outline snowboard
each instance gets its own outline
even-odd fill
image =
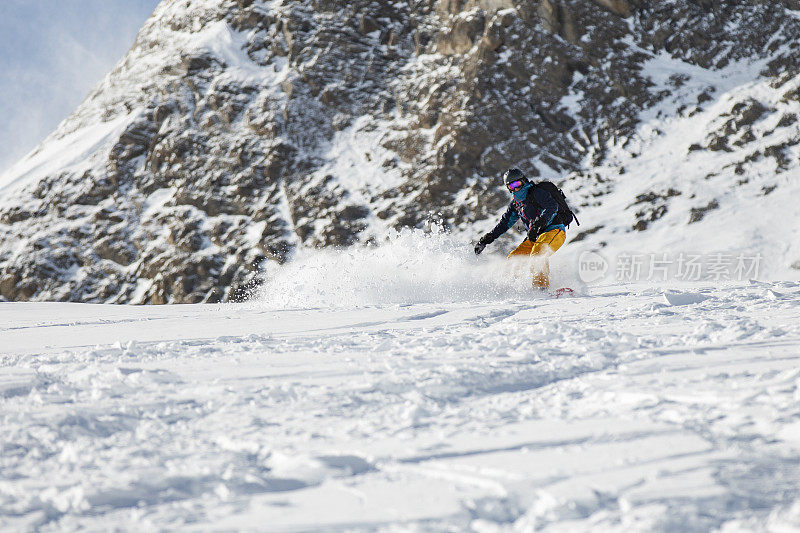
[[[550,295],[557,299],[561,297],[570,297],[575,295],[575,291],[572,289],[567,287],[563,287],[550,292]]]

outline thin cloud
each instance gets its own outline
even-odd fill
[[[158,0],[8,0],[1,0],[0,9],[0,117],[0,173],[6,169],[36,146],[78,105],[94,86],[124,55],[133,43],[139,29],[158,3]]]

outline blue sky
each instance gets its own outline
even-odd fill
[[[0,0],[0,173],[31,150],[45,137],[79,104],[92,88],[130,48],[139,29],[155,8],[160,0]]]

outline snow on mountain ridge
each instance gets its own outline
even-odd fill
[[[767,277],[795,278],[800,274],[793,265],[800,256],[800,245],[794,236],[800,235],[800,211],[793,207],[793,199],[799,196],[800,125],[796,120],[800,107],[797,101],[787,100],[783,95],[797,89],[800,80],[793,78],[781,83],[758,76],[768,61],[739,61],[719,70],[709,72],[668,57],[667,68],[662,68],[663,59],[651,59],[655,72],[663,73],[657,87],[666,85],[671,77],[684,75],[685,80],[670,99],[642,112],[637,133],[624,145],[611,145],[606,163],[593,171],[612,184],[616,192],[603,198],[602,205],[585,207],[582,218],[601,222],[605,227],[586,237],[586,243],[596,249],[610,247],[610,254],[623,250],[643,252],[718,252],[760,255],[764,258],[761,274]],[[707,148],[733,121],[748,122],[732,134],[731,146]],[[717,98],[704,108],[687,104],[713,87]],[[753,117],[742,121],[742,113],[752,112]],[[639,177],[636,181],[624,179],[628,175]]]
[[[10,168],[0,176],[0,190],[6,194],[53,173],[60,171],[69,171],[76,167],[81,171],[92,166],[91,156],[98,158],[107,157],[109,151],[126,127],[137,117],[138,113],[135,111],[108,121],[81,128],[70,134],[66,134],[40,146],[31,154]]]
[[[710,221],[735,220],[743,205],[765,201],[751,190],[756,184],[784,195],[794,192],[790,176],[797,171],[796,96],[787,89],[796,78],[797,20],[771,16],[770,9],[785,10],[793,5],[677,2],[671,8],[620,1],[592,3],[544,0],[535,5],[500,2],[373,4],[366,2],[238,2],[162,2],[140,33],[131,52],[39,150],[86,127],[141,110],[118,136],[109,153],[98,152],[82,166],[9,176],[22,187],[0,199],[0,296],[11,300],[44,299],[154,303],[237,299],[254,277],[254,266],[265,259],[284,261],[293,249],[381,241],[390,228],[421,227],[435,217],[467,241],[489,226],[506,201],[496,176],[506,166],[520,165],[532,174],[563,182],[589,232],[570,231],[582,244],[571,249],[618,249],[623,245],[645,250],[645,242],[673,250],[680,242],[656,233],[685,232],[693,243]],[[763,66],[755,79],[787,87],[786,93],[749,91],[777,126],[770,136],[749,122],[760,106],[725,107],[722,86],[708,92],[700,86],[749,61]],[[733,165],[708,181],[727,188],[752,169],[760,176],[718,210],[709,195],[688,203],[682,176],[652,177],[666,164],[680,164],[692,183],[706,182],[694,166]],[[682,143],[657,111],[679,116],[695,109],[705,128],[718,120],[721,130],[687,148],[688,155],[663,148]],[[777,275],[790,275],[798,251],[792,247],[770,257]],[[143,218],[142,207],[163,190],[173,191],[159,212]],[[646,167],[637,163],[641,149],[663,154]],[[771,209],[787,209],[776,193],[764,197]],[[778,160],[777,180],[769,179],[766,160]],[[702,241],[703,249],[721,250],[719,242]],[[750,139],[756,132],[772,139],[766,144]],[[778,246],[770,236],[762,248]]]

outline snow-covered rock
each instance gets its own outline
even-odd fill
[[[54,300],[150,303],[234,300],[243,295],[263,260],[283,261],[299,248],[381,241],[390,228],[421,227],[434,218],[467,240],[489,228],[505,201],[497,175],[510,165],[563,184],[584,225],[569,232],[577,250],[661,252],[687,250],[762,253],[770,273],[785,276],[800,264],[798,150],[800,105],[797,51],[800,33],[797,2],[713,2],[682,0],[654,3],[625,0],[515,2],[510,0],[391,2],[299,0],[164,0],[141,30],[131,51],[42,145],[0,177],[0,297],[10,300]]]

